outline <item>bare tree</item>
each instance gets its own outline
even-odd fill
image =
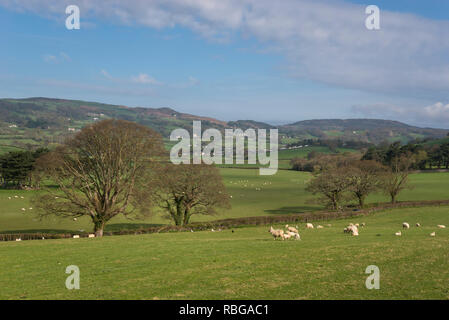
[[[409,184],[409,179],[410,169],[413,163],[414,159],[409,155],[401,155],[403,156],[398,156],[392,159],[391,163],[391,167],[383,174],[382,179],[382,187],[385,194],[389,195],[393,204],[397,202],[397,197],[402,190],[412,187]]]
[[[149,208],[148,201],[151,191],[148,187],[147,180],[148,173],[151,169],[153,161],[163,154],[163,146],[161,137],[151,129],[131,122],[119,120],[105,120],[83,128],[78,134],[68,139],[63,145],[38,160],[38,170],[45,172],[49,179],[58,185],[58,190],[46,188],[44,193],[39,193],[34,200],[34,205],[38,210],[40,216],[47,216],[76,217],[87,216],[92,219],[95,234],[101,237],[106,223],[112,218],[120,214],[128,216],[134,213],[145,215],[149,214]]]
[[[170,163],[161,167],[155,177],[155,185],[159,186],[158,190],[155,194],[156,200],[160,207],[164,209],[168,217],[172,219],[176,225],[180,226],[188,224],[192,215],[213,215],[217,213],[217,208],[230,208],[229,198],[224,185],[219,171],[216,167],[204,164],[185,164],[175,165]]]
[[[306,190],[314,194],[321,194],[323,200],[327,201],[329,207],[335,210],[339,210],[345,197],[345,192],[347,192],[351,182],[348,176],[344,171],[337,167],[333,167],[335,168],[325,170],[321,173],[317,175],[311,180],[306,188]]]
[[[380,188],[382,181],[382,176],[388,169],[377,162],[372,160],[360,160],[358,161],[354,161],[342,169],[348,177],[350,182],[349,190],[357,200],[362,209],[365,205],[365,200],[368,195],[373,192]]]

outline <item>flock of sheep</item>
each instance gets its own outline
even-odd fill
[[[20,196],[15,195],[14,197],[15,199],[20,199],[18,198],[23,199],[25,198],[22,196],[18,197]],[[24,208],[21,208],[21,211],[25,211],[28,209]],[[13,197],[8,197],[9,200],[12,200],[13,198]],[[27,210],[33,210],[33,208],[31,207]]]
[[[287,225],[284,227],[288,230],[285,231],[281,229],[274,229],[271,225],[271,227],[269,231],[271,233],[275,240],[277,239],[286,240],[290,239],[301,240],[298,230],[298,226],[294,227],[290,227]]]
[[[298,229],[298,226],[294,227],[290,227],[287,225],[285,225],[286,231],[282,229],[275,229],[271,226],[268,232],[273,236],[274,240],[279,239],[284,240],[293,239],[297,240],[301,240]],[[366,223],[356,224],[351,223],[343,229],[343,232],[350,234],[353,236],[359,236],[359,228],[362,228],[366,226]],[[306,229],[314,229],[313,224],[309,223],[305,224]],[[403,229],[410,229],[409,223],[405,222],[403,224]],[[437,225],[437,227],[441,229],[445,229],[447,227],[444,225]],[[401,230],[395,233],[396,236],[402,236]],[[435,238],[436,232],[431,232],[430,236]],[[316,229],[325,228],[319,224]],[[421,227],[421,223],[416,223],[416,227]],[[330,223],[328,226],[331,227]]]
[[[403,229],[410,229],[410,224],[406,222],[402,223]],[[440,229],[444,229],[447,227],[444,225],[438,225],[436,226]],[[399,231],[394,234],[397,236],[402,236],[402,232],[400,231]],[[430,234],[431,237],[435,237],[436,236],[436,232],[435,231],[431,233]],[[421,225],[420,223],[416,223],[416,227],[421,227]]]

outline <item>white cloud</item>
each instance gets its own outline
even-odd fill
[[[424,110],[425,115],[429,118],[436,121],[445,121],[445,122],[449,121],[449,104],[444,105],[443,103],[439,102],[435,103],[435,104],[425,107]]]
[[[441,102],[436,103],[428,106],[407,106],[382,103],[362,105],[354,105],[351,109],[352,113],[365,117],[372,118],[392,119],[405,122],[423,125],[438,126],[449,127],[449,104],[445,104]]]
[[[136,83],[142,84],[159,85],[163,84],[147,74],[142,73],[137,76],[132,77],[132,81]]]
[[[112,76],[109,72],[103,69],[100,72],[105,78],[111,81],[118,83],[127,83],[150,85],[163,85],[163,83],[148,75],[149,74],[141,73],[136,76],[132,76],[129,78],[121,78]]]
[[[64,62],[68,62],[72,61],[69,55],[63,52],[60,52],[59,55],[46,54],[43,56],[43,60],[47,63],[54,64],[58,64]]]
[[[96,18],[112,20],[119,24],[132,25],[137,24],[159,29],[180,26],[189,28],[208,39],[227,41],[237,36],[253,37],[265,44],[262,49],[268,49],[284,55],[288,64],[286,69],[291,76],[305,78],[341,87],[388,92],[399,92],[416,94],[449,91],[449,62],[446,58],[449,54],[449,22],[429,20],[409,14],[389,12],[381,9],[381,31],[370,31],[365,28],[365,7],[336,0],[285,0],[281,1],[265,0],[158,0],[98,1],[78,0],[82,18]],[[0,0],[0,4],[11,9],[32,11],[44,15],[61,15],[71,0]]]
[[[103,69],[103,70],[100,71],[102,75],[106,78],[110,80],[113,80],[114,79],[107,71]]]

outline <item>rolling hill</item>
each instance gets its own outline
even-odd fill
[[[133,121],[152,128],[161,133],[166,140],[174,128],[184,128],[190,131],[192,127],[192,120],[201,120],[203,128],[215,128],[222,131],[226,128],[257,129],[269,129],[275,127],[269,124],[252,120],[222,121],[213,118],[181,113],[169,108],[153,108],[131,107],[75,100],[43,98],[39,97],[23,99],[0,99],[0,146],[9,151],[12,146],[22,148],[30,148],[43,145],[48,146],[61,142],[64,138],[88,124],[102,119],[113,118]],[[400,141],[405,143],[418,138],[423,139],[440,139],[446,136],[449,130],[421,128],[394,121],[370,119],[352,119],[346,120],[333,119],[329,120],[310,120],[297,122],[277,127],[281,137],[281,142],[286,143],[303,139],[338,139],[346,141],[360,141],[372,143],[379,143],[385,141]]]
[[[406,143],[412,140],[429,138],[436,139],[444,137],[448,134],[449,130],[428,128],[422,128],[409,125],[396,121],[372,119],[348,119],[344,120],[338,119],[325,119],[323,120],[308,120],[282,126],[282,132],[291,136],[307,138],[317,138],[321,139],[338,138],[346,141],[353,140],[367,142],[377,144],[385,141],[392,142],[398,141]]]

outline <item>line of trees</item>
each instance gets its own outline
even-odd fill
[[[430,144],[411,143],[406,145],[402,145],[398,142],[388,145],[383,145],[369,148],[362,158],[365,160],[374,160],[386,165],[391,165],[392,161],[397,158],[403,156],[413,156],[415,160],[411,167],[414,169],[420,169],[420,170],[436,168],[440,169],[444,168],[449,170],[449,143],[435,144],[434,145]]]
[[[399,156],[391,160],[391,165],[387,166],[373,160],[356,160],[352,158],[344,157],[333,157],[332,161],[327,161],[325,166],[318,167],[313,173],[313,177],[307,185],[306,190],[314,194],[320,195],[319,200],[325,202],[328,207],[334,210],[340,210],[347,204],[355,200],[361,209],[365,207],[367,197],[374,192],[382,192],[390,197],[391,203],[396,203],[398,196],[403,189],[410,188],[409,181],[409,173],[414,161],[412,157],[403,156]]]
[[[106,224],[113,218],[119,215],[131,218],[148,216],[157,208],[161,208],[178,225],[188,224],[193,214],[214,214],[218,207],[229,208],[229,199],[217,168],[204,165],[183,165],[177,166],[167,163],[166,153],[160,135],[150,128],[132,122],[121,120],[103,120],[92,125],[84,127],[80,132],[72,136],[56,149],[42,156],[37,160],[35,171],[43,179],[48,179],[57,184],[58,188],[45,187],[32,201],[40,217],[51,216],[74,218],[86,216],[91,218],[96,236],[102,236]]]
[[[0,183],[3,188],[11,188],[20,189],[28,187],[33,188],[39,187],[40,182],[39,175],[33,174],[36,164],[36,160],[41,156],[47,153],[49,149],[40,148],[34,151],[18,151],[10,152],[0,156]]]

